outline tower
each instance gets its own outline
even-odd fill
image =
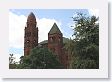
[[[25,57],[27,54],[28,56],[31,50],[32,49],[37,46],[38,46],[38,27],[36,27],[36,23],[37,24],[35,15],[31,12],[28,17],[27,20],[25,29],[24,42],[24,53]]]
[[[62,62],[62,54],[63,40],[63,36],[61,32],[55,22],[48,34],[48,47],[52,52],[56,54],[60,61]]]

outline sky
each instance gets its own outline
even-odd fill
[[[72,38],[73,31],[73,27],[70,27],[73,25],[73,21],[71,17],[75,16],[77,12],[80,12],[85,14],[89,16],[90,16],[94,15],[98,17],[99,15],[99,11],[96,9],[10,9],[9,12],[9,54],[14,54],[14,57],[16,57],[15,61],[19,61],[19,59],[23,54],[24,56],[24,30],[26,25],[28,14],[29,16],[30,12],[33,12],[36,18],[38,30],[39,30],[39,42],[44,41],[42,40],[47,40],[48,38],[48,33],[52,27],[55,22],[58,26],[60,30],[63,34],[64,37],[69,38],[71,37]]]

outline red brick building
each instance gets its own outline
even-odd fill
[[[65,67],[66,69],[68,65],[68,57],[67,53],[64,48],[64,41],[62,41],[66,39],[62,37],[64,36],[63,35],[56,24],[55,22],[48,34],[48,40],[44,41],[40,43],[38,43],[38,27],[36,27],[37,24],[35,15],[31,12],[28,17],[27,20],[26,26],[25,28],[24,43],[24,54],[25,56],[29,54],[31,49],[32,49],[37,46],[40,45],[44,47],[48,47],[48,49],[49,49],[54,53],[56,54],[59,59],[59,60]]]

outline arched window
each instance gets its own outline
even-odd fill
[[[55,42],[55,37],[51,37],[53,38],[53,42]]]
[[[51,36],[50,41],[51,42],[53,42],[53,38]]]
[[[34,40],[34,44],[36,41],[37,40]]]
[[[56,41],[56,37],[54,36],[52,38],[51,36],[49,40],[51,43],[55,43]]]
[[[31,41],[29,40],[25,41],[28,43]]]
[[[60,36],[58,40],[60,43],[61,39]]]
[[[26,46],[29,47],[30,47],[30,40],[27,40],[26,42]]]

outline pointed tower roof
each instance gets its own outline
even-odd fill
[[[49,34],[52,34],[57,33],[61,34],[61,32],[58,27],[56,23],[54,23],[50,31],[49,30]]]
[[[33,12],[29,12],[31,13],[28,15],[27,21],[33,20],[36,21],[36,18]]]

